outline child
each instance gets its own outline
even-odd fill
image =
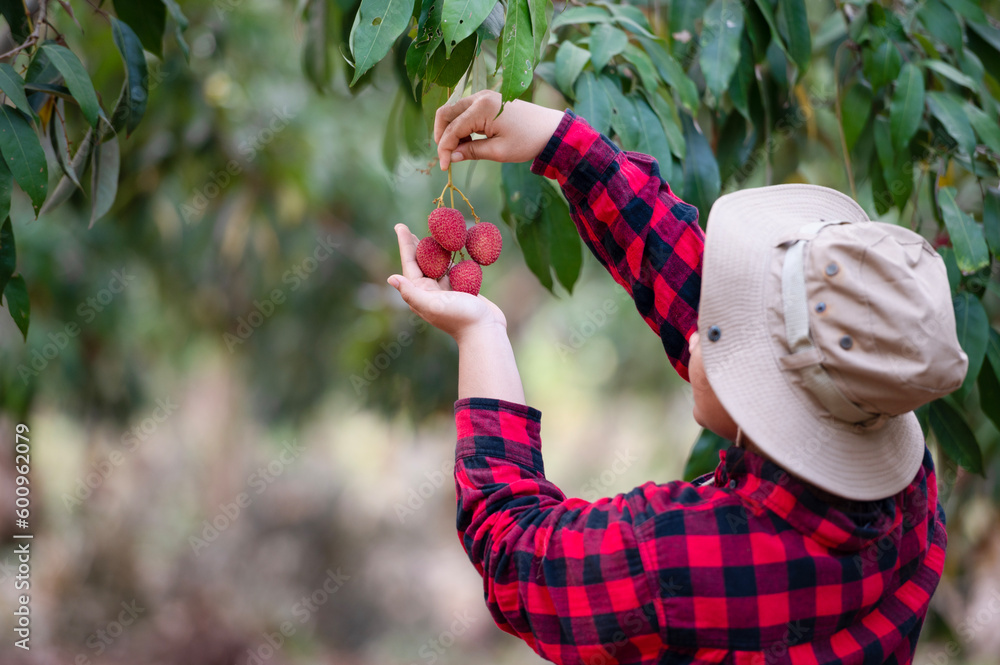
[[[456,339],[460,357],[456,466],[459,535],[466,552],[483,577],[486,602],[497,624],[555,663],[909,664],[945,559],[946,532],[931,458],[912,410],[959,387],[968,365],[957,339],[944,263],[923,238],[901,227],[870,222],[856,202],[832,190],[804,184],[750,189],[720,198],[711,210],[707,240],[698,226],[696,209],[675,197],[650,156],[622,151],[578,117],[522,102],[507,103],[501,116],[499,94],[483,91],[437,111],[435,131],[442,168],[465,159],[533,162],[532,171],[559,181],[585,243],[634,300],[641,315],[660,336],[671,364],[693,387],[695,420],[737,444],[722,453],[718,469],[692,483],[645,484],[629,493],[591,503],[566,496],[543,476],[539,412],[526,404],[502,312],[485,298],[450,291],[422,275],[414,259],[416,236],[397,225],[403,272],[388,279],[415,312]]]

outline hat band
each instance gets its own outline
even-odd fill
[[[804,270],[804,250],[807,240],[800,237],[789,245],[783,264],[782,279],[783,308],[786,332],[786,341],[792,354],[781,359],[787,369],[797,370],[806,388],[835,418],[850,423],[862,423],[879,417],[860,408],[843,394],[821,364],[824,356],[813,343],[809,335],[809,319]],[[827,224],[840,222],[825,222],[808,226],[816,228],[814,234]]]

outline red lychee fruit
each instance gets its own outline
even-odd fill
[[[472,259],[483,266],[492,265],[498,258],[503,247],[502,237],[499,230],[494,224],[487,222],[481,222],[474,225],[467,233],[465,245]]]
[[[444,276],[448,271],[452,256],[438,241],[431,237],[425,237],[419,241],[416,250],[416,261],[424,275],[433,279],[438,279]]]
[[[428,226],[432,235],[446,250],[455,251],[461,250],[465,243],[466,225],[463,215],[458,209],[442,207],[434,210],[428,216]]]
[[[465,260],[453,266],[449,272],[449,279],[452,290],[468,293],[472,295],[478,295],[482,282],[482,270],[479,264],[472,260]]]

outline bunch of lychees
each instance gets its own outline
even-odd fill
[[[431,235],[420,240],[416,249],[416,261],[424,275],[433,279],[440,279],[447,274],[452,290],[478,295],[482,282],[482,266],[489,265],[496,261],[502,251],[502,238],[498,228],[493,224],[481,221],[468,199],[452,182],[449,167],[449,180],[442,193],[434,202],[437,206],[428,216],[428,225]],[[475,221],[471,228],[467,228],[463,214],[454,207],[454,192],[458,192],[469,206]],[[451,188],[451,207],[444,207],[444,194]],[[463,250],[467,250],[471,259],[465,259]]]

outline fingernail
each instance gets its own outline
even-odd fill
[[[387,280],[390,286],[395,287],[393,288],[398,288],[399,280],[394,276],[390,276]]]
[[[451,161],[454,162],[459,162],[464,160],[464,155],[459,152],[453,152],[451,156]]]

